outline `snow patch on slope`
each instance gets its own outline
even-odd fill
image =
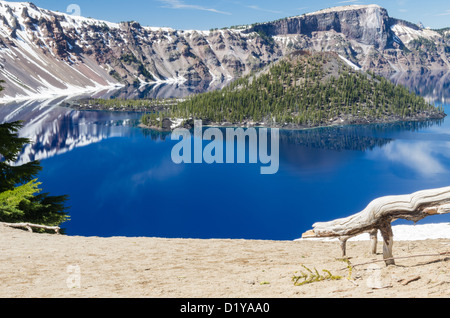
[[[358,71],[362,69],[360,67],[356,65],[352,62],[341,55],[338,56],[348,65],[355,70],[357,70]]]
[[[408,44],[410,42],[414,40],[422,37],[427,39],[429,40],[433,40],[436,38],[440,37],[439,33],[429,29],[420,29],[416,30],[408,26],[397,23],[391,27],[391,29],[394,33],[404,44]]]

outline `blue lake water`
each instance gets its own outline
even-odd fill
[[[17,111],[9,110],[9,115],[0,115],[9,120],[23,118],[27,123],[21,135],[34,138],[34,144],[26,149],[21,157],[22,161],[40,159],[43,169],[39,177],[45,191],[55,195],[68,194],[71,220],[63,225],[68,235],[99,236],[137,236],[179,238],[210,238],[292,240],[298,238],[316,222],[327,221],[357,213],[375,198],[386,195],[406,194],[421,190],[448,186],[450,181],[450,118],[440,122],[354,126],[280,132],[280,164],[278,173],[273,175],[261,175],[260,164],[174,164],[171,158],[171,150],[178,141],[172,141],[169,134],[162,134],[137,127],[138,114],[85,111],[77,111],[62,107],[35,104],[26,106]],[[419,223],[450,222],[450,215],[430,217]],[[450,113],[450,105],[445,105],[446,113]]]

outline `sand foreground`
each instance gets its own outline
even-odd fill
[[[382,246],[380,242],[377,256],[372,256],[369,249],[369,242],[348,242],[348,250],[352,271],[341,259],[339,244],[335,242],[307,241],[296,241],[194,240],[150,238],[120,238],[73,237],[42,234],[34,234],[0,225],[0,298],[7,298],[235,298],[412,298],[446,298],[450,296],[450,255],[420,257],[397,260],[396,266],[386,267],[382,262],[358,266],[354,265],[382,259]],[[394,257],[450,252],[450,239],[438,240],[396,242],[394,246]],[[312,270],[317,269],[321,275],[323,269],[344,279],[320,281],[301,286],[294,286],[292,278],[308,271],[302,265]]]

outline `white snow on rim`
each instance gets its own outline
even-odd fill
[[[434,224],[412,225],[398,225],[392,227],[394,236],[394,241],[419,241],[435,239],[450,239],[450,223],[438,223]],[[370,237],[368,233],[366,233],[349,239],[349,241],[369,241]],[[337,238],[310,238],[306,239],[299,239],[295,241],[309,240],[324,241],[337,241]],[[381,238],[380,234],[378,234],[379,241]]]

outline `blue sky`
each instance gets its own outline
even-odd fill
[[[118,0],[36,0],[32,3],[43,8],[65,12],[70,4],[77,4],[81,10],[81,15],[114,22],[135,20],[146,26],[171,27],[177,29],[196,29],[205,30],[243,24],[250,24],[256,22],[265,22],[331,7],[352,4],[377,4],[387,9],[391,17],[399,18],[412,22],[422,22],[426,27],[437,28],[450,27],[450,1],[446,0],[378,0],[370,1],[348,0],[330,0],[298,1],[278,0],[274,1],[264,0],[149,0],[145,1],[133,0],[122,1]]]

